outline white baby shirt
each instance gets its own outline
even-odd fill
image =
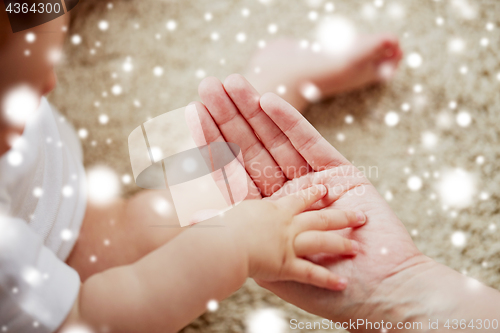
[[[82,161],[82,152],[80,144],[73,129],[51,106],[46,99],[42,98],[41,104],[35,115],[27,122],[23,135],[16,140],[11,150],[0,158],[0,332],[53,332],[60,326],[71,309],[79,291],[80,281],[78,273],[64,263],[75,243],[84,215],[86,206],[85,177]]]

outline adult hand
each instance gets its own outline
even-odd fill
[[[361,251],[356,257],[339,260],[328,266],[331,270],[349,279],[348,288],[343,292],[333,292],[307,285],[290,282],[271,283],[257,281],[284,299],[314,313],[333,319],[368,316],[378,295],[378,290],[389,277],[393,277],[408,268],[431,261],[419,252],[403,225],[374,187],[358,170],[319,134],[313,126],[294,108],[278,96],[268,93],[260,97],[256,90],[241,76],[236,74],[228,77],[223,84],[215,78],[207,78],[200,83],[199,91],[203,104],[195,103],[203,124],[207,142],[224,141],[235,143],[241,148],[248,176],[255,184],[249,198],[260,198],[259,190],[263,197],[278,197],[313,183],[324,183],[329,189],[328,198],[324,199],[322,206],[344,210],[360,210],[366,214],[368,222],[363,228],[344,230],[342,235],[361,243]]]

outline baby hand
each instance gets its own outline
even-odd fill
[[[229,224],[236,233],[235,238],[243,248],[248,265],[249,276],[253,278],[268,281],[291,280],[333,290],[344,290],[348,281],[325,268],[303,258],[320,252],[331,255],[355,255],[359,249],[359,243],[327,231],[362,226],[366,220],[364,213],[347,212],[331,209],[305,212],[310,206],[325,196],[328,189],[323,185],[315,185],[309,188],[275,201],[257,200],[246,201],[227,213],[227,221],[233,221]]]

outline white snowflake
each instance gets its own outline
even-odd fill
[[[300,91],[303,97],[310,102],[318,102],[321,98],[321,92],[317,86],[314,83],[310,82],[306,82],[308,83],[304,83],[300,88]]]
[[[23,160],[24,160],[23,156],[20,152],[13,150],[7,154],[7,162],[12,166],[16,167],[22,164]]]
[[[164,69],[160,66],[155,66],[153,70],[153,74],[158,77],[162,76],[164,72]]]
[[[219,39],[220,37],[219,33],[215,32],[212,32],[210,36],[210,38],[214,41],[220,40]]]
[[[463,248],[466,245],[467,241],[467,237],[465,233],[461,231],[455,231],[451,236],[451,241],[454,246],[459,248]]]
[[[417,68],[421,66],[423,62],[423,60],[420,54],[416,52],[413,52],[408,55],[406,60],[409,67],[413,68]]]
[[[454,53],[460,53],[464,51],[466,45],[464,40],[460,38],[452,38],[448,43],[448,48],[449,52]]]
[[[82,139],[86,139],[88,136],[88,130],[84,128],[82,128],[78,130],[78,136]]]
[[[62,188],[62,193],[64,197],[70,197],[72,196],[74,192],[73,188],[69,185],[67,185]]]
[[[284,317],[284,315],[280,310],[269,308],[265,309],[260,309],[253,312],[247,317],[247,323],[246,325],[248,333],[285,333],[287,329],[287,323]]]
[[[122,183],[125,184],[130,184],[132,179],[130,175],[128,174],[126,174],[122,176]]]
[[[461,127],[467,127],[471,124],[472,120],[472,118],[470,114],[466,111],[462,111],[457,114],[456,119],[457,124]]]
[[[36,35],[32,32],[30,32],[26,34],[25,38],[26,42],[31,43],[35,42],[36,38]]]
[[[278,30],[278,26],[275,24],[272,24],[268,25],[268,32],[271,34],[275,34]]]
[[[332,54],[344,54],[351,48],[355,41],[357,34],[356,29],[352,22],[345,18],[338,16],[328,17],[323,18],[317,28],[316,35],[316,39],[325,51]]]
[[[423,184],[421,178],[417,176],[412,176],[408,179],[407,184],[408,188],[412,191],[419,191],[422,187]]]
[[[318,14],[316,11],[310,11],[308,14],[308,16],[309,20],[314,21],[316,21],[317,20],[319,15]]]
[[[333,12],[335,9],[335,7],[333,3],[329,2],[325,4],[324,8],[326,12]]]
[[[450,207],[463,208],[470,206],[473,200],[476,189],[475,180],[472,174],[460,168],[445,171],[441,177],[436,189],[443,204]]]
[[[35,187],[33,190],[33,196],[37,198],[40,198],[43,194],[43,189],[39,187]]]
[[[71,230],[67,229],[63,229],[60,234],[61,239],[64,241],[70,241],[73,237],[73,232]]]
[[[88,194],[89,200],[95,204],[100,205],[105,205],[109,203],[119,195],[121,190],[120,185],[119,178],[113,170],[108,167],[100,166],[90,168],[87,173],[88,190]]]
[[[490,196],[489,195],[487,192],[481,192],[479,196],[481,200],[488,200]]]
[[[115,86],[114,84],[111,90],[112,94],[117,96],[122,94],[123,90],[121,86],[119,84],[115,84]]]
[[[108,21],[102,20],[98,23],[98,27],[101,31],[105,31],[109,29],[109,23],[107,22]]]
[[[109,116],[108,116],[105,114],[101,114],[98,119],[99,119],[99,123],[105,125],[103,124],[107,124],[109,121]]]
[[[195,74],[198,79],[201,79],[205,77],[206,75],[206,74],[205,70],[202,69],[198,69]]]
[[[480,45],[484,47],[487,47],[490,43],[489,39],[485,37],[484,37],[480,39]]]
[[[3,115],[7,121],[9,123],[16,126],[23,126],[30,117],[34,114],[38,107],[39,103],[39,97],[37,92],[29,86],[25,85],[21,85],[14,88],[7,92],[7,93],[3,100],[4,111]]]
[[[72,36],[71,39],[72,44],[77,45],[81,44],[82,40],[81,36],[77,34],[76,34]]]
[[[386,114],[384,119],[387,126],[392,127],[396,126],[399,122],[399,116],[396,112],[392,111],[391,111]]]
[[[219,306],[217,300],[211,300],[207,302],[207,310],[211,312],[214,312],[218,310]]]
[[[176,30],[177,26],[177,22],[174,20],[169,20],[168,22],[167,20],[166,26],[167,30],[172,31]]]
[[[129,60],[128,60],[124,62],[122,66],[123,71],[127,72],[131,72],[133,69],[134,68],[132,62]]]
[[[21,274],[25,282],[32,286],[38,286],[42,283],[43,279],[42,275],[38,269],[31,267],[26,267],[22,270]]]
[[[243,43],[245,42],[247,38],[245,33],[241,32],[236,35],[236,39],[239,43]]]

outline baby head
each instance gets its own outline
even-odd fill
[[[1,113],[0,122],[0,156],[9,150],[13,139],[22,133],[26,116],[37,108],[42,97],[54,89],[56,82],[54,66],[60,56],[69,14],[64,15],[51,21],[33,28],[16,33],[12,32],[7,14],[4,10],[0,10],[0,109]],[[0,0],[0,8],[5,8],[2,0]]]

